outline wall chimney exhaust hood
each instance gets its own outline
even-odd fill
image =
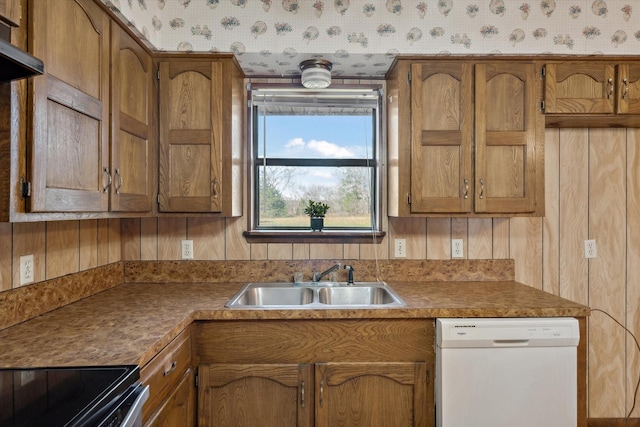
[[[0,82],[7,81],[29,77],[35,75],[40,75],[44,73],[44,63],[39,59],[13,45],[1,38],[0,39]]]

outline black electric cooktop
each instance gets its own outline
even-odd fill
[[[121,366],[64,368],[10,369],[0,369],[0,427],[68,427],[91,426],[94,419],[99,419],[105,411],[139,379],[139,370],[137,366]]]

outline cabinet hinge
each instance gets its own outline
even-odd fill
[[[158,67],[157,74],[157,80],[160,80],[160,70]]]
[[[158,192],[157,197],[157,203],[159,206],[160,202],[160,195]]]
[[[542,66],[541,71],[541,76],[542,78],[546,77],[546,66]]]
[[[412,77],[411,72],[408,72],[407,75],[407,83],[410,84],[411,84],[411,81]]]
[[[197,368],[195,371],[194,380],[194,384],[197,389],[199,385],[199,371]]]
[[[23,178],[21,178],[21,198],[24,199],[31,197],[31,183],[27,181]]]
[[[541,101],[540,102],[540,107],[542,112],[546,111],[545,110],[545,101],[543,100]]]
[[[407,193],[407,202],[410,206],[411,204],[411,194],[409,193]]]

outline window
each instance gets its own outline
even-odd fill
[[[324,220],[325,230],[362,231],[379,231],[380,179],[379,141],[381,108],[380,87],[324,89],[320,91],[311,91],[299,87],[261,86],[251,86],[249,97],[252,150],[252,230],[289,231],[309,230],[309,218],[303,212],[309,200],[320,201],[331,206]]]

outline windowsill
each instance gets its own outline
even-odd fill
[[[304,230],[294,231],[260,230],[245,231],[243,234],[248,243],[328,243],[379,244],[386,235],[385,231],[352,231],[338,230],[334,231],[326,229],[322,231],[308,231]]]

